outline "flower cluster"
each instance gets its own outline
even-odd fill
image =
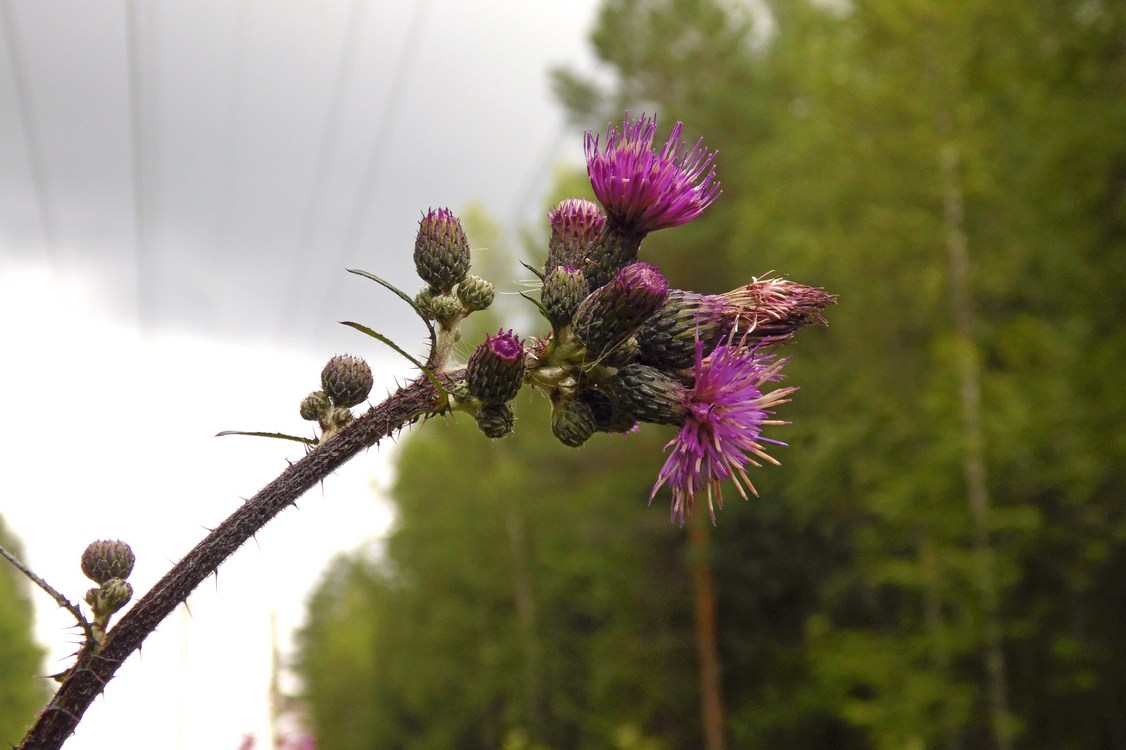
[[[548,395],[553,406],[552,431],[567,446],[581,446],[596,432],[630,432],[641,422],[675,425],[680,430],[668,445],[668,456],[650,496],[667,486],[672,490],[672,518],[684,524],[698,496],[706,497],[714,521],[714,509],[722,506],[722,483],[731,479],[742,496],[756,491],[745,469],[774,461],[763,447],[778,441],[762,436],[763,427],[782,423],[772,417],[774,409],[788,400],[795,388],[771,388],[786,362],[771,351],[805,326],[825,323],[820,312],[836,298],[820,290],[777,278],[756,279],[726,294],[708,295],[672,288],[656,266],[636,261],[641,241],[651,232],[681,225],[700,216],[721,194],[714,166],[715,155],[698,142],[690,148],[681,140],[682,124],[676,123],[663,147],[655,148],[656,119],[627,119],[619,127],[609,126],[604,138],[588,133],[585,140],[588,175],[601,208],[587,200],[567,199],[548,215],[552,233],[542,279],[541,310],[553,327],[550,336],[530,342],[526,381]]]
[[[414,307],[430,327],[432,348],[425,364],[428,376],[445,391],[438,409],[471,413],[481,431],[490,438],[506,437],[515,427],[513,400],[525,385],[547,396],[552,406],[551,429],[556,438],[569,447],[583,446],[596,433],[630,433],[646,422],[678,427],[650,498],[667,486],[672,492],[672,518],[683,524],[700,496],[706,498],[712,514],[722,505],[722,484],[731,479],[742,496],[756,492],[746,468],[774,462],[763,446],[778,442],[762,435],[764,427],[780,424],[772,413],[795,389],[775,386],[785,362],[772,351],[808,325],[824,325],[823,310],[836,299],[823,291],[777,277],[757,278],[727,293],[709,295],[672,287],[658,266],[637,260],[641,243],[650,232],[672,228],[698,218],[722,194],[715,167],[716,152],[682,141],[683,125],[676,123],[663,145],[658,144],[656,118],[626,119],[608,127],[604,135],[586,134],[587,171],[598,203],[571,197],[547,214],[551,231],[537,305],[551,327],[544,336],[521,338],[509,329],[487,336],[462,366],[454,360],[462,320],[493,302],[493,285],[470,273],[471,246],[459,220],[447,208],[431,209],[421,219],[414,251],[416,270],[426,284],[414,298]],[[351,416],[345,408],[365,399],[371,383],[358,362],[337,358],[323,380],[323,391],[311,394],[302,405],[303,417],[320,421],[326,438]]]

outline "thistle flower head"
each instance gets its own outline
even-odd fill
[[[719,296],[737,313],[740,333],[754,334],[757,338],[770,338],[774,340],[790,337],[800,329],[812,325],[827,325],[821,311],[836,301],[836,297],[820,289],[795,283],[781,277],[763,278],[755,278],[748,284]]]
[[[746,465],[762,466],[759,460],[774,464],[779,463],[765,452],[764,443],[785,444],[760,436],[763,426],[783,423],[770,418],[774,407],[786,401],[795,388],[789,387],[763,392],[764,384],[780,379],[780,370],[787,361],[730,339],[705,358],[703,343],[697,344],[693,386],[686,391],[683,404],[685,419],[680,431],[666,447],[670,452],[650,496],[650,502],[661,487],[668,483],[672,491],[671,517],[682,525],[691,513],[698,493],[706,493],[713,524],[716,506],[722,508],[722,482],[730,478],[745,500],[748,492],[758,495],[746,471]]]
[[[708,152],[701,139],[690,149],[681,140],[682,124],[677,122],[662,150],[654,153],[653,147],[657,119],[644,116],[633,122],[626,116],[620,129],[608,126],[604,148],[600,146],[599,136],[588,131],[584,140],[588,172],[594,192],[605,210],[609,221],[625,231],[642,235],[650,232],[683,224],[699,216],[721,193],[713,164],[715,152]]]
[[[667,369],[681,369],[693,367],[697,342],[703,342],[705,357],[718,344],[733,335],[741,336],[744,345],[755,343],[778,343],[789,339],[801,328],[811,325],[826,325],[820,311],[837,299],[819,289],[794,283],[782,278],[757,279],[725,294],[705,295],[683,290],[671,290],[663,308],[648,320],[638,335],[641,362]]]

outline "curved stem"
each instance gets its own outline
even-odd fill
[[[294,463],[208,534],[120,619],[99,647],[89,643],[78,653],[77,662],[18,747],[24,750],[54,750],[61,747],[74,731],[89,706],[115,674],[119,667],[178,605],[224,561],[274,517],[351,458],[414,421],[445,408],[445,397],[426,378],[406,385]],[[440,375],[446,382],[460,374],[453,372]]]
[[[7,560],[30,580],[50,595],[58,603],[60,607],[65,609],[74,617],[84,633],[88,642],[95,638],[90,624],[86,619],[78,606],[70,602],[67,598],[29,568],[10,552],[0,545],[0,556]]]

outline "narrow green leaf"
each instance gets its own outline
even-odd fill
[[[522,266],[531,272],[542,282],[546,279],[544,273],[526,262],[522,260],[519,261]]]
[[[279,433],[264,432],[242,431],[223,431],[216,434],[216,437],[232,435],[237,435],[272,438],[288,440],[303,443],[309,445],[317,445],[319,441],[315,438],[311,438],[295,436]]]
[[[518,294],[536,306],[544,317],[550,320],[549,314],[544,305],[538,300],[524,292]]]
[[[418,368],[440,392],[448,395],[448,391],[430,369],[423,364],[384,335],[362,324],[349,321],[341,321],[341,324],[351,327],[374,338],[388,346],[401,355]]]
[[[407,303],[417,314],[427,327],[432,350],[436,348],[436,334],[432,322],[417,305],[412,297],[401,290],[391,283],[369,272],[357,269],[347,269],[349,273],[355,274],[374,281],[394,293]]]

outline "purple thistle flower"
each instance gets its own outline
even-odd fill
[[[650,496],[650,503],[662,485],[669,484],[673,494],[671,517],[683,524],[692,511],[697,494],[705,491],[713,523],[715,519],[715,508],[723,506],[721,482],[732,479],[741,496],[747,500],[747,491],[758,494],[745,470],[746,464],[762,467],[757,459],[777,465],[777,461],[765,452],[763,443],[786,444],[760,436],[763,425],[785,424],[769,418],[774,407],[787,401],[796,388],[786,387],[763,393],[763,384],[780,379],[780,371],[787,361],[730,339],[705,358],[703,342],[697,343],[693,386],[687,390],[684,399],[686,418],[679,434],[665,446],[671,450]]]
[[[643,235],[650,232],[683,224],[699,216],[721,193],[713,164],[715,153],[706,150],[701,139],[690,149],[680,141],[682,122],[675,125],[662,151],[658,154],[652,151],[657,119],[645,117],[633,122],[626,116],[620,130],[608,125],[604,150],[599,148],[599,137],[588,131],[585,138],[585,149],[589,177],[594,191],[611,221],[626,231]]]

